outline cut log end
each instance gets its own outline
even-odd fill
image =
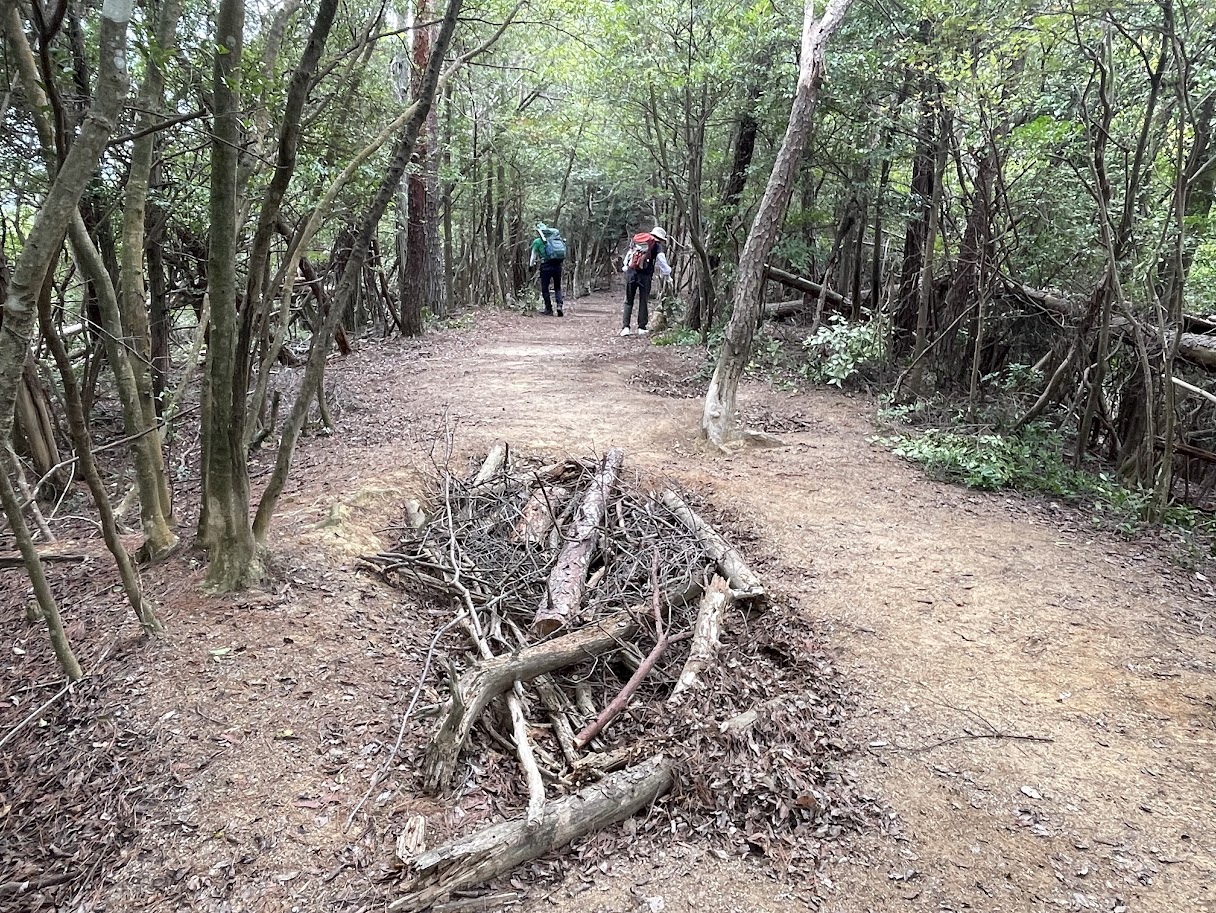
[[[534,620],[532,627],[535,632],[542,636],[548,636],[560,630],[564,625],[564,621],[553,618],[538,618]]]

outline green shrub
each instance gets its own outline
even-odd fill
[[[921,464],[931,478],[964,484],[970,488],[989,491],[1004,489],[1045,493],[1092,509],[1094,525],[1131,537],[1149,529],[1154,493],[1146,489],[1128,489],[1113,474],[1086,472],[1063,462],[1064,444],[1060,435],[1040,425],[1032,425],[1019,434],[966,433],[935,428],[915,433],[911,432],[875,439],[897,455]],[[1161,524],[1185,550],[1195,554],[1212,546],[1212,538],[1216,533],[1216,518],[1183,504],[1168,507]]]
[[[886,331],[881,319],[873,319],[859,323],[851,323],[841,315],[832,315],[827,322],[803,342],[808,358],[802,370],[806,378],[817,383],[824,383],[843,388],[844,384],[859,377],[883,361],[886,356]]]

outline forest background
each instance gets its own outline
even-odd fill
[[[273,544],[271,521],[300,435],[312,421],[325,427],[324,362],[363,334],[416,336],[475,307],[535,308],[526,255],[538,220],[561,226],[570,246],[565,277],[571,298],[610,283],[627,236],[658,222],[671,232],[675,277],[660,306],[668,328],[656,342],[706,346],[708,367],[774,371],[783,381],[871,387],[884,395],[896,450],[977,487],[1025,486],[1097,501],[1129,525],[1166,522],[1191,533],[1209,523],[1215,482],[1216,248],[1209,226],[1216,174],[1212,136],[1216,10],[1180,3],[836,3],[825,73],[814,74],[809,141],[786,181],[776,178],[813,19],[797,6],[766,3],[431,3],[375,5],[220,2],[218,10],[185,4],[0,2],[4,29],[0,379],[0,483],[11,544],[21,554],[63,668],[80,675],[43,570],[58,507],[89,492],[89,520],[108,543],[130,604],[146,630],[158,627],[136,567],[189,540],[208,550],[210,586],[223,590],[258,582]],[[767,192],[789,203],[768,251],[753,244]],[[250,484],[250,457],[268,448],[276,459],[265,483]],[[138,506],[142,546],[129,555],[122,524]],[[713,428],[707,401],[706,436],[731,446],[739,431]],[[757,291],[739,278],[750,268],[764,278]]]

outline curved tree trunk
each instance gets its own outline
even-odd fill
[[[813,0],[809,0],[805,8],[798,84],[788,126],[741,257],[732,315],[705,402],[702,424],[702,437],[720,447],[734,437],[737,388],[750,355],[755,330],[763,303],[761,295],[766,261],[775,244],[788,207],[799,163],[811,133],[812,121],[825,68],[825,47],[850,6],[851,0],[831,0],[820,20],[814,18]]]
[[[49,189],[15,265],[12,279],[4,298],[4,323],[0,338],[0,452],[7,454],[11,445],[16,392],[34,325],[38,298],[53,259],[57,255],[70,222],[78,215],[79,200],[97,168],[98,162],[120,114],[129,89],[129,76],[126,69],[127,34],[132,8],[132,0],[105,0],[101,13],[99,71],[93,103]],[[83,674],[66,638],[55,600],[52,596],[10,480],[7,457],[0,466],[0,496],[23,558],[59,661],[70,678],[78,678]],[[16,15],[10,7],[5,26],[11,28]]]
[[[449,0],[417,97],[412,105],[393,156],[376,196],[361,222],[346,266],[342,273],[331,308],[312,344],[298,394],[282,432],[275,467],[258,507],[253,528],[257,541],[264,544],[277,501],[287,480],[295,445],[304,424],[311,401],[317,394],[326,356],[339,320],[353,299],[361,281],[363,264],[369,251],[372,237],[399,186],[412,154],[419,131],[430,110],[439,81],[441,67],[452,38],[463,0]]]
[[[130,362],[139,410],[130,410],[133,418],[141,418],[138,427],[127,427],[127,435],[146,435],[150,442],[143,452],[149,459],[137,459],[137,471],[151,473],[152,477],[141,484],[141,514],[151,550],[155,553],[177,541],[174,534],[163,535],[171,526],[172,506],[164,463],[153,377],[153,349],[145,283],[146,216],[148,192],[155,150],[156,133],[150,132],[133,142],[125,195],[120,268],[120,306],[122,327],[134,354]],[[145,76],[137,98],[136,132],[153,127],[162,117],[158,112],[162,105],[165,78],[158,60],[173,53],[182,0],[165,0],[160,9],[155,29],[155,46],[144,54]],[[157,500],[150,504],[143,503],[154,492]]]

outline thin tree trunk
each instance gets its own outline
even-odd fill
[[[449,0],[412,110],[376,196],[364,216],[330,308],[319,334],[315,335],[296,400],[284,426],[274,469],[258,507],[253,529],[257,542],[264,543],[277,501],[287,480],[295,445],[307,415],[308,406],[318,390],[326,356],[340,317],[353,298],[361,277],[363,263],[369,250],[371,239],[398,187],[411,157],[419,131],[430,110],[439,80],[441,67],[452,38],[463,0]]]
[[[0,450],[5,456],[0,472],[0,495],[45,619],[57,657],[69,678],[79,678],[82,673],[64,634],[62,623],[35,550],[9,476],[8,456],[11,446],[16,391],[35,320],[38,298],[50,267],[59,250],[69,224],[77,214],[80,198],[96,171],[101,154],[115,126],[129,90],[129,76],[126,69],[127,33],[132,7],[130,0],[106,0],[102,8],[99,41],[99,71],[94,101],[48,191],[14,267],[12,278],[4,298],[3,330],[0,334]],[[11,28],[16,14],[10,7],[7,25]]]
[[[264,281],[268,268],[271,242],[279,221],[282,204],[294,173],[301,133],[300,123],[303,109],[336,14],[337,0],[322,0],[300,60],[292,76],[284,111],[281,117],[275,170],[264,196],[250,254],[246,292],[240,314],[240,331],[237,342],[233,397],[243,401],[249,380],[255,345],[255,335],[265,335],[277,289],[265,290]]]
[[[162,629],[150,603],[144,597],[137,569],[121,540],[113,507],[92,452],[92,442],[85,419],[80,391],[67,349],[52,323],[52,312],[48,281],[39,300],[39,321],[43,336],[56,363],[62,382],[68,425],[79,468],[90,490],[99,514],[103,538],[114,559],[126,597],[142,626],[149,632]]]
[[[168,500],[160,435],[155,422],[149,427],[146,423],[131,357],[124,345],[122,319],[118,297],[99,251],[92,241],[82,218],[77,214],[70,225],[69,234],[73,254],[83,273],[91,278],[98,294],[107,356],[111,366],[123,413],[126,434],[133,437],[131,446],[135,461],[140,498],[141,522],[145,539],[142,549],[145,557],[152,559],[164,555],[177,543],[178,539],[171,529],[163,507]]]
[[[933,191],[930,199],[928,225],[925,232],[924,249],[921,258],[921,270],[917,285],[917,312],[915,344],[912,361],[913,365],[909,385],[916,394],[920,394],[923,375],[923,363],[922,358],[929,343],[930,321],[930,312],[933,302],[933,272],[942,198],[942,188],[947,157],[947,140],[949,132],[949,117],[943,113],[940,124],[933,176]]]
[[[798,84],[788,126],[741,256],[733,310],[722,347],[706,398],[702,423],[702,436],[719,448],[736,435],[735,410],[738,385],[750,356],[754,334],[761,308],[765,263],[776,242],[790,199],[798,166],[812,130],[812,121],[825,68],[825,47],[851,5],[851,0],[830,0],[821,20],[815,20],[813,0],[805,6]]]
[[[141,514],[145,519],[145,532],[153,554],[177,540],[174,534],[164,539],[162,529],[171,527],[172,505],[164,463],[153,378],[153,349],[145,288],[146,215],[148,192],[155,150],[156,133],[151,132],[134,141],[125,193],[120,270],[120,296],[121,325],[134,357],[129,359],[139,411],[130,410],[134,419],[137,415],[143,419],[137,427],[127,427],[127,435],[144,434],[150,438],[142,454],[150,459],[137,461],[137,471],[150,472],[152,477],[141,484]],[[181,0],[165,0],[161,6],[155,27],[155,45],[144,55],[145,75],[137,99],[136,132],[152,127],[159,121],[164,91],[164,75],[159,60],[174,54],[177,27],[181,12]],[[157,500],[149,505],[142,502],[154,492]]]
[[[210,189],[210,235],[208,265],[208,290],[211,307],[211,324],[207,356],[203,419],[205,460],[203,470],[203,512],[200,518],[200,540],[209,553],[207,584],[218,591],[234,590],[259,580],[263,571],[249,521],[249,485],[244,436],[246,379],[237,376],[239,327],[237,293],[238,205],[238,162],[241,140],[241,62],[245,13],[244,0],[221,0],[216,18],[213,72],[214,107]]]

